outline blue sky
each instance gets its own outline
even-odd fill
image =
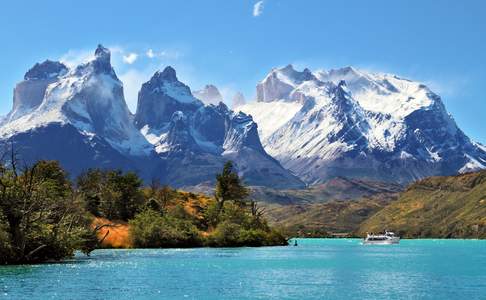
[[[120,78],[124,81],[128,103],[131,108],[135,107],[137,90],[141,82],[148,80],[154,71],[168,65],[175,66],[180,79],[197,90],[207,83],[216,84],[227,98],[236,91],[242,91],[247,99],[254,97],[256,84],[273,67],[294,63],[298,68],[325,69],[350,65],[370,70],[388,72],[424,82],[442,96],[448,110],[467,134],[478,141],[486,143],[485,116],[486,106],[486,1],[385,0],[381,1],[265,0],[261,3],[249,0],[99,1],[0,1],[0,114],[10,111],[14,85],[34,63],[49,58],[75,63],[92,53],[99,42],[113,50],[113,63]]]

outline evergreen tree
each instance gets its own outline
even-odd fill
[[[217,218],[224,208],[224,204],[228,201],[232,201],[241,206],[243,206],[247,203],[245,201],[249,194],[248,190],[242,183],[240,178],[237,173],[233,169],[233,165],[231,161],[225,163],[222,173],[221,173],[216,176],[216,181],[215,198],[218,204],[217,209]]]

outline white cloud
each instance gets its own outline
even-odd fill
[[[69,50],[66,54],[62,55],[59,59],[60,61],[70,68],[72,68],[82,63],[84,63],[90,60],[94,59],[94,50]]]
[[[260,16],[263,12],[264,8],[264,1],[259,1],[257,2],[256,2],[253,8],[253,16],[256,17]]]
[[[95,58],[94,54],[96,47],[91,48],[81,49],[71,49],[60,57],[59,60],[70,68],[75,67],[83,63],[85,63]],[[124,53],[124,49],[119,46],[109,46],[108,49],[110,50],[113,64],[115,64],[120,60],[125,58],[120,56]]]
[[[123,62],[128,64],[132,64],[137,60],[138,56],[138,54],[134,53],[130,53],[127,55],[123,55]]]
[[[153,50],[151,49],[149,49],[146,53],[147,57],[152,58],[156,57],[155,56],[155,54]]]
[[[119,79],[123,82],[125,99],[130,110],[135,113],[138,97],[138,93],[143,83],[149,80],[157,69],[162,70],[165,66],[170,65],[175,66],[179,78],[188,79],[186,83],[192,86],[191,82],[198,78],[195,73],[191,65],[180,62],[178,58],[183,57],[182,53],[176,50],[158,50],[150,49],[147,51],[140,49],[134,49],[128,52],[123,46],[113,45],[108,47],[111,53],[111,63],[117,74]],[[69,67],[72,68],[94,59],[95,46],[94,48],[78,49],[74,49],[70,50],[58,59]],[[151,59],[142,60],[143,56]],[[136,61],[140,63],[133,64]]]
[[[151,59],[155,58],[174,59],[178,59],[181,55],[181,53],[177,51],[169,51],[171,50],[165,51],[166,50],[160,51],[154,51],[154,50],[150,48],[145,53],[147,57]]]

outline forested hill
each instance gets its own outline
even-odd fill
[[[431,177],[412,184],[399,198],[362,223],[359,233],[376,232],[386,229],[399,232],[402,237],[467,238],[486,238],[486,171],[446,177]]]

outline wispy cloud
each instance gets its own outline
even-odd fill
[[[147,57],[152,58],[154,58],[156,54],[155,53],[153,50],[154,49],[148,49],[146,53]]]
[[[191,85],[199,79],[191,65],[181,61],[180,58],[184,56],[184,53],[177,49],[159,49],[151,48],[147,50],[138,48],[125,49],[127,48],[117,45],[107,46],[111,53],[111,63],[117,74],[119,79],[123,82],[125,99],[130,110],[135,113],[138,97],[138,93],[143,83],[149,80],[156,70],[162,70],[165,66],[170,65],[175,67],[181,80],[185,79],[187,84]],[[67,52],[58,59],[72,69],[82,63],[86,63],[94,58],[95,47],[92,48],[72,49]]]
[[[87,48],[85,49],[71,49],[60,57],[59,60],[66,65],[71,68],[75,67],[83,63],[85,63],[95,58],[94,51],[95,53],[95,48]],[[118,46],[108,46],[109,51],[110,50],[113,62],[118,61],[125,58],[122,55],[126,52],[122,47]]]
[[[156,51],[150,48],[145,53],[147,57],[151,59],[156,58],[174,59],[178,59],[181,55],[179,52],[175,51],[164,50],[162,51]]]
[[[60,61],[66,65],[71,68],[88,61],[93,59],[94,57],[94,51],[92,50],[75,50],[71,49],[66,53],[59,58]]]
[[[264,1],[259,1],[255,3],[253,7],[253,16],[256,17],[260,16],[263,12],[264,8]]]
[[[134,53],[130,53],[126,55],[123,55],[123,62],[127,64],[132,64],[137,60],[138,56],[138,54]]]

